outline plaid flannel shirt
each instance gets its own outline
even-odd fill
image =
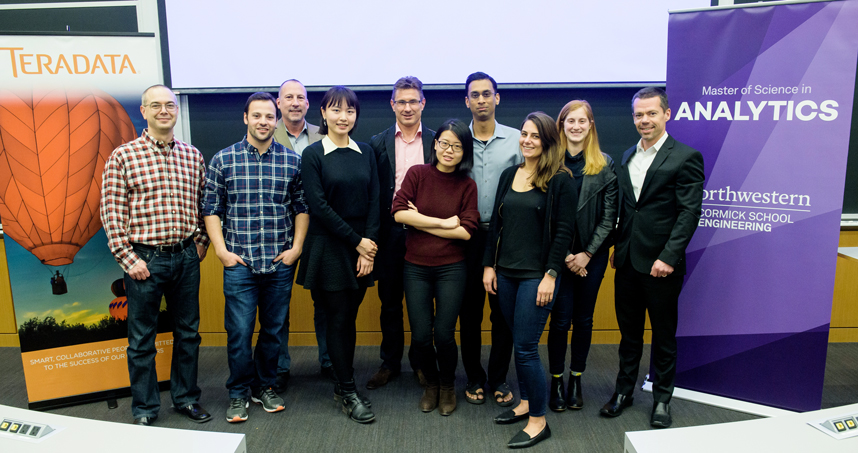
[[[301,159],[298,154],[273,140],[266,153],[260,154],[244,137],[242,141],[218,152],[212,159],[206,177],[206,187],[202,210],[204,216],[216,215],[223,220],[223,235],[227,249],[241,257],[255,273],[269,273],[275,270],[276,264],[272,262],[280,253],[292,247],[295,215],[308,212],[300,171]]]
[[[168,144],[153,139],[145,128],[140,137],[115,149],[106,163],[103,172],[101,207],[100,213],[111,252],[124,271],[131,269],[140,259],[132,249],[131,242],[152,245],[168,245],[178,243],[200,231],[194,242],[207,247],[209,241],[199,208],[205,182],[205,162],[200,152],[194,147],[175,139]]]

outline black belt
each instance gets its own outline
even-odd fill
[[[490,223],[488,222],[483,222],[479,223],[479,229],[483,231],[489,231],[490,227]]]
[[[132,246],[141,248],[145,250],[154,250],[159,252],[170,253],[177,253],[181,252],[185,249],[193,244],[194,240],[193,235],[179,243],[174,244],[170,245],[152,245],[136,243],[131,243]]]

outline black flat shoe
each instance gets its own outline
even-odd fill
[[[342,404],[343,397],[343,393],[341,388],[339,384],[335,382],[334,393],[334,401],[338,404]],[[365,405],[367,408],[371,408],[372,404],[368,397],[356,391],[358,397],[364,406]]]
[[[562,375],[559,377],[553,377],[552,375],[550,386],[548,408],[555,412],[564,412],[567,408],[567,404],[564,393],[564,384]]]
[[[651,426],[655,428],[669,428],[672,424],[672,418],[670,414],[670,410],[669,403],[658,402],[654,406],[651,416]]]
[[[544,429],[538,434],[532,438],[523,430],[518,433],[509,441],[507,446],[514,449],[521,448],[527,448],[535,445],[542,441],[551,437],[551,431],[546,422]]]
[[[601,415],[609,417],[616,417],[622,414],[623,410],[627,407],[632,406],[634,398],[632,396],[622,395],[614,393],[611,399],[600,410]]]
[[[568,409],[579,410],[583,408],[583,399],[581,381],[581,375],[576,376],[571,376],[568,385],[566,400],[567,406]]]
[[[186,416],[192,421],[196,423],[204,423],[210,421],[212,418],[210,414],[197,403],[192,403],[194,404],[190,404],[178,407],[174,407],[175,411]]]
[[[516,415],[512,409],[510,409],[500,414],[494,418],[494,422],[498,424],[511,424],[516,423],[520,421],[525,420],[529,417],[529,413],[525,413],[520,415]]]
[[[147,426],[151,426],[157,418],[157,416],[149,417],[144,416],[139,418],[135,418],[133,422],[134,425]]]

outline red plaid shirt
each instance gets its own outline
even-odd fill
[[[170,144],[157,141],[145,129],[140,137],[115,149],[105,165],[103,176],[101,206],[101,218],[108,240],[108,245],[117,262],[127,273],[140,259],[132,249],[131,242],[152,245],[168,245],[180,242],[192,235],[199,229],[200,233],[195,239],[197,244],[207,246],[209,242],[200,213],[200,203],[205,185],[206,164],[201,154],[195,147],[174,139]]]

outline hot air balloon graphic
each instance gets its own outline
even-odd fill
[[[58,266],[72,263],[75,255],[102,226],[99,216],[100,191],[104,164],[113,150],[119,145],[135,138],[136,132],[126,111],[112,96],[97,89],[36,89],[26,92],[0,89],[0,221],[6,234],[37,257],[43,264]]]
[[[111,290],[116,297],[109,303],[109,312],[110,316],[118,320],[125,320],[127,317],[128,303],[124,284],[124,280],[121,278],[114,281],[111,286]]]

